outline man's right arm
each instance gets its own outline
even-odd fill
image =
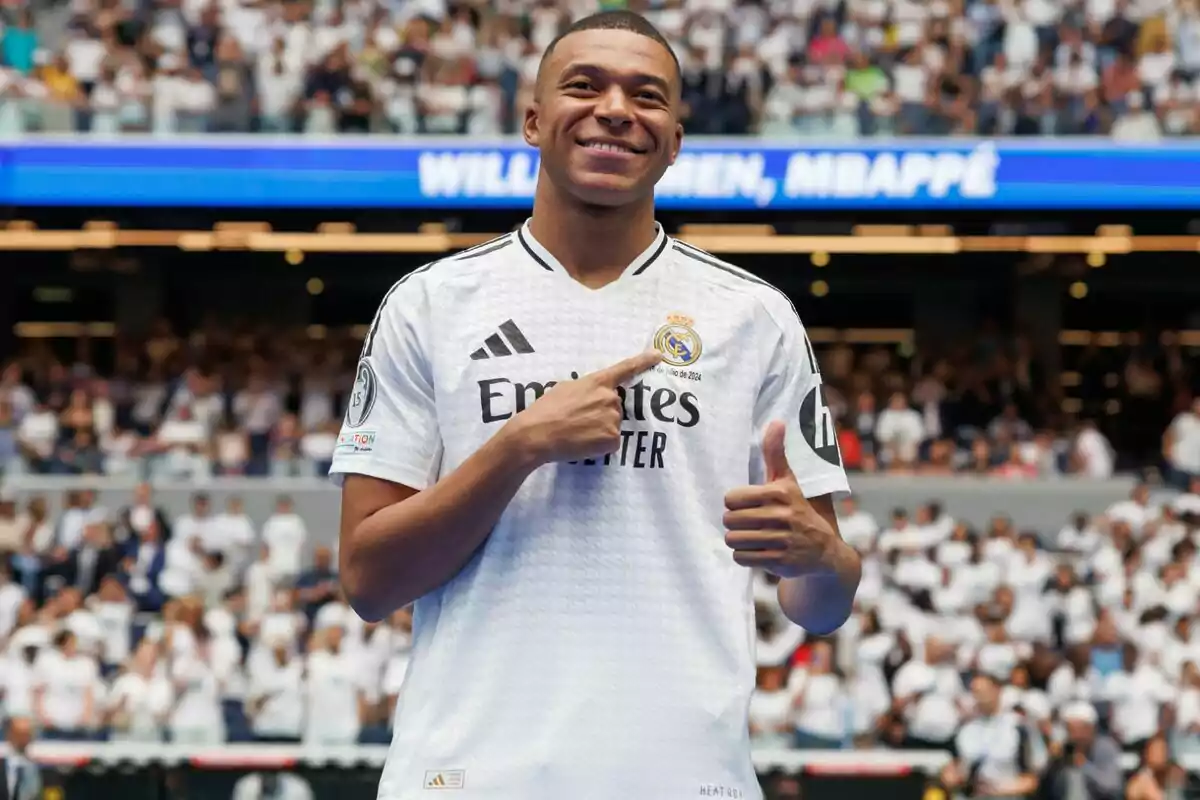
[[[402,283],[380,311],[368,336],[331,472],[344,475],[339,555],[340,578],[351,606],[366,621],[377,621],[446,583],[458,573],[480,547],[527,477],[542,464],[596,456],[615,451],[619,444],[622,409],[616,387],[661,360],[657,353],[643,354],[577,380],[561,382],[494,434],[483,446],[449,473],[437,476],[442,447],[437,421],[432,370],[423,343],[429,341],[422,317],[423,294]]]
[[[506,507],[536,465],[514,429],[505,427],[459,467],[425,491],[364,475],[347,475],[343,485],[340,543],[340,576],[351,604],[363,620],[377,621],[450,580],[482,545]]]
[[[366,621],[379,620],[452,579],[480,547],[527,477],[541,464],[601,456],[616,451],[621,439],[622,406],[616,387],[661,360],[658,353],[645,353],[574,381],[559,384],[505,426],[457,468],[423,491],[365,475],[348,475],[344,482],[339,552],[342,581],[354,610]]]

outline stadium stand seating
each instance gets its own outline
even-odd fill
[[[1096,135],[1139,140],[1200,132],[1197,76],[1200,72],[1200,17],[1195,0],[776,0],[765,2],[663,0],[628,4],[648,15],[673,43],[683,65],[689,132],[795,138],[904,135]],[[611,4],[568,2],[447,3],[436,0],[385,5],[367,0],[262,3],[245,0],[121,3],[103,0],[34,1],[9,4],[0,36],[0,131],[301,132],[312,134],[385,132],[488,135],[513,132],[546,44],[569,20]]]

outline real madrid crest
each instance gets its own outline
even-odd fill
[[[701,339],[694,329],[694,321],[689,317],[679,314],[670,314],[666,324],[660,327],[654,337],[654,347],[662,354],[664,362],[672,366],[681,367],[692,365],[699,359],[702,351]]]

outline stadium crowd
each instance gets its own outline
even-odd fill
[[[488,135],[514,131],[531,91],[541,52],[573,18],[622,2],[531,0],[449,3],[442,0],[384,3],[373,0],[69,0],[20,0],[0,5],[0,134],[30,130],[169,133],[291,131],[313,134],[383,132]],[[688,129],[701,134],[762,134],[775,137],[883,135],[1020,135],[1103,134],[1137,140],[1200,133],[1200,9],[1194,0],[658,0],[627,3],[648,15],[671,41],[683,68]]]
[[[405,672],[412,620],[406,610],[379,624],[364,624],[339,595],[333,551],[309,542],[305,523],[284,496],[261,526],[247,516],[236,497],[223,509],[213,508],[204,494],[194,496],[190,513],[173,518],[154,502],[151,487],[142,483],[122,509],[101,509],[90,491],[69,491],[57,516],[48,515],[45,497],[33,496],[22,509],[9,496],[0,498],[0,621],[5,657],[0,677],[6,715],[33,718],[42,739],[81,740],[171,741],[197,745],[236,741],[300,741],[333,744],[388,741],[387,722]]]
[[[349,330],[326,330],[324,338],[312,339],[304,329],[289,331],[208,325],[180,337],[164,320],[146,340],[119,340],[111,358],[98,359],[89,340],[78,340],[74,353],[56,353],[46,340],[31,340],[0,369],[0,474],[103,475],[153,480],[201,481],[217,476],[311,477],[325,475],[336,443],[344,402],[362,341]],[[957,342],[951,351],[904,357],[896,347],[829,344],[820,348],[827,403],[837,425],[843,461],[853,471],[932,475],[966,473],[1018,480],[1067,475],[1107,478],[1117,471],[1152,468],[1181,488],[1200,471],[1200,403],[1191,403],[1197,376],[1177,345],[1152,348],[1143,344],[1085,354],[1078,364],[1078,416],[1063,413],[1063,390],[1032,354],[1027,340],[985,331],[974,341]],[[1136,409],[1136,414],[1113,415],[1118,408]]]
[[[768,577],[755,577],[760,668],[749,719],[758,747],[945,749],[956,757],[939,777],[944,788],[1024,794],[1031,781],[1061,790],[1047,796],[1067,800],[1119,795],[1066,793],[1079,779],[1124,787],[1125,775],[1109,769],[1122,749],[1143,754],[1151,766],[1171,754],[1200,757],[1200,640],[1192,634],[1200,593],[1200,410],[1189,360],[1174,336],[1130,337],[1122,347],[1088,347],[1072,361],[1079,420],[1063,414],[1064,395],[1027,341],[981,326],[978,337],[941,352],[828,341],[819,349],[828,405],[838,423],[843,459],[852,471],[932,475],[964,472],[999,479],[1104,478],[1133,466],[1152,466],[1185,491],[1165,502],[1144,486],[1093,518],[1081,514],[1056,530],[1018,530],[1002,515],[977,532],[934,502],[877,519],[848,499],[840,508],[844,537],[865,555],[856,614],[834,638],[810,640],[780,617]],[[218,742],[384,743],[409,656],[412,617],[404,610],[382,624],[365,625],[341,598],[328,531],[310,532],[288,498],[280,496],[270,517],[251,519],[236,496],[220,509],[204,494],[203,481],[217,476],[318,477],[328,468],[361,340],[352,329],[312,331],[209,324],[181,335],[161,321],[146,338],[72,342],[26,339],[0,370],[0,468],[15,487],[26,473],[145,480],[123,504],[103,509],[93,491],[74,489],[56,505],[37,493],[0,494],[0,689],[5,716],[31,718],[43,739]],[[152,484],[201,485],[186,514],[173,514],[155,500]],[[1152,421],[1148,442],[1129,438],[1128,418],[1105,413],[1115,403]],[[1179,780],[1164,762],[1133,777],[1167,789]],[[769,775],[769,786],[786,786],[791,777]]]
[[[1119,753],[1147,753],[1147,768],[1133,777],[1176,785],[1180,776],[1153,759],[1200,755],[1200,642],[1194,634],[1200,585],[1196,538],[1200,531],[1200,479],[1165,502],[1143,485],[1096,516],[1077,515],[1056,531],[1018,530],[1001,514],[978,530],[946,514],[936,501],[879,520],[847,497],[838,508],[843,534],[864,556],[864,578],[851,621],[832,638],[812,639],[782,619],[769,575],[755,575],[759,671],[748,722],[756,747],[945,749],[956,756],[940,776],[948,790],[970,782],[976,792],[1081,776],[1100,785],[1124,785]],[[139,484],[122,507],[102,508],[91,490],[69,490],[56,515],[43,495],[0,496],[0,684],[5,718],[30,717],[44,740],[209,743],[249,741],[337,744],[387,742],[390,714],[401,691],[411,644],[411,615],[405,609],[381,624],[365,624],[348,608],[337,587],[336,554],[282,496],[267,519],[248,518],[237,496],[218,509],[203,492],[193,495],[189,512],[175,516],[157,502],[151,485]]]
[[[1078,514],[1057,531],[1016,530],[1008,518],[999,514],[981,531],[951,517],[935,502],[879,520],[846,498],[839,511],[843,536],[864,554],[864,576],[854,616],[833,640],[805,641],[804,632],[783,622],[771,580],[760,575],[756,583],[759,635],[759,684],[751,705],[751,734],[762,747],[947,749],[957,757],[941,775],[946,790],[966,789],[968,796],[1030,797],[1038,787],[1053,799],[1125,797],[1121,750],[1141,758],[1142,771],[1135,771],[1131,797],[1172,797],[1172,793],[1142,795],[1137,786],[1152,780],[1159,790],[1179,789],[1183,776],[1166,758],[1200,754],[1200,652],[1194,631],[1200,587],[1196,540],[1200,530],[1200,479],[1188,491],[1158,503],[1144,484],[1097,516]],[[1077,776],[1088,791],[1072,795],[1068,787]]]

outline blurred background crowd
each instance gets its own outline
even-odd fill
[[[40,131],[241,132],[496,134],[515,131],[545,45],[571,20],[614,2],[535,0],[484,2],[345,0],[6,0],[0,9],[0,132]],[[1200,133],[1200,8],[1195,0],[708,0],[629,0],[628,7],[646,13],[673,43],[684,70],[687,127],[691,133],[800,136],[1105,134],[1135,140]]]
[[[1049,797],[1073,798],[1053,788],[1076,774],[1125,787],[1121,753],[1143,761],[1132,781],[1161,780],[1163,789],[1183,785],[1168,758],[1200,755],[1200,569],[1200,479],[1187,492],[1162,494],[1141,483],[1096,515],[1078,514],[1054,528],[1020,529],[1003,513],[976,527],[934,501],[878,518],[849,497],[838,506],[843,534],[864,556],[864,578],[851,621],[834,636],[815,640],[782,619],[770,576],[755,575],[759,672],[748,720],[754,744],[766,750],[871,748],[947,750],[956,757],[938,777],[945,789],[1051,786]],[[407,609],[378,624],[364,624],[347,606],[337,584],[337,555],[328,531],[311,530],[288,496],[278,496],[270,514],[254,519],[235,493],[218,502],[203,492],[194,493],[186,510],[173,514],[147,483],[105,508],[94,491],[73,488],[60,497],[0,495],[0,635],[5,643],[0,671],[4,718],[30,717],[43,740],[173,742],[199,746],[230,742],[384,743],[409,656],[412,620]]]
[[[280,497],[268,519],[252,521],[236,496],[218,509],[204,493],[193,496],[189,513],[173,516],[155,502],[150,486],[141,484],[122,508],[102,508],[90,490],[69,491],[55,513],[40,494],[22,505],[0,495],[0,546],[8,556],[0,566],[0,632],[6,644],[0,679],[6,717],[31,717],[42,739],[164,741],[200,745],[237,741],[305,742],[331,745],[389,741],[390,715],[406,669],[412,618],[406,609],[381,624],[366,625],[346,606],[337,584],[335,556],[329,547],[310,542],[306,525],[287,497]]]

